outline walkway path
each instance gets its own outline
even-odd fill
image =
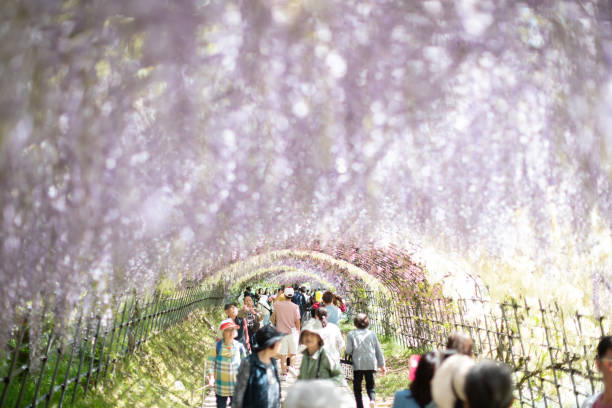
[[[288,374],[287,381],[281,382],[281,386],[283,401],[287,394],[289,389],[296,381],[296,377]],[[216,404],[214,391],[211,391],[201,406],[201,408],[216,408]],[[355,407],[352,389],[348,386],[342,389],[346,393],[347,401],[351,401],[350,407],[333,407],[336,408],[351,408]],[[392,401],[377,402],[377,408],[386,408],[391,407]],[[302,357],[300,352],[295,359],[296,370],[299,371]],[[369,400],[366,395],[363,398],[363,403],[364,407],[369,407]],[[293,408],[291,407],[284,407],[287,408]]]

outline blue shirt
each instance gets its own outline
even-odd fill
[[[395,393],[392,408],[421,408],[417,401],[413,397],[409,389],[405,389]],[[437,408],[436,404],[432,401],[424,407],[426,408]]]
[[[300,291],[296,291],[294,295],[291,300],[291,301],[299,307],[300,311],[300,315],[303,314],[304,304],[304,297]]]
[[[327,311],[327,318],[328,322],[333,323],[337,325],[339,325],[339,324],[341,317],[341,312],[339,308],[332,304],[328,305],[324,305]]]

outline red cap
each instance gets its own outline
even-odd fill
[[[230,319],[225,319],[227,320],[222,321],[219,327],[219,331],[221,332],[227,329],[238,329],[241,327],[236,324]]]

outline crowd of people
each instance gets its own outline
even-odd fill
[[[371,408],[376,407],[375,380],[376,371],[386,374],[385,360],[378,337],[369,328],[369,317],[363,313],[356,314],[353,320],[355,329],[348,333],[345,340],[338,325],[346,307],[341,298],[329,291],[317,290],[311,291],[303,287],[282,287],[273,296],[268,289],[252,293],[250,287],[244,292],[242,307],[232,303],[225,305],[226,319],[220,323],[217,343],[209,358],[209,385],[215,389],[217,408],[224,408],[230,403],[233,408],[279,408],[281,404],[281,383],[290,375],[297,377],[297,382],[289,390],[285,403],[286,408],[348,407],[347,402],[342,400],[343,393],[337,387],[347,385],[340,363],[342,352],[352,360],[354,402],[349,405],[363,408],[362,386],[364,381]],[[393,408],[509,408],[513,402],[513,384],[510,369],[503,364],[488,360],[475,361],[473,357],[473,340],[464,333],[452,333],[445,349],[412,356],[409,361],[409,385],[407,389],[396,391],[393,401]],[[612,336],[602,338],[597,350],[596,364],[603,377],[605,387],[603,392],[588,399],[582,408],[612,408]],[[294,359],[298,352],[303,353],[299,372],[294,366]]]
[[[339,363],[342,349],[354,350],[357,372],[371,372],[372,367],[366,363],[361,371],[358,365],[365,361],[361,356],[373,340],[364,343],[362,337],[349,337],[350,344],[346,344],[338,325],[346,306],[340,296],[320,289],[310,290],[303,286],[283,286],[273,295],[269,289],[253,291],[248,286],[243,295],[243,304],[229,303],[224,306],[226,317],[220,324],[215,348],[209,356],[208,384],[215,389],[217,407],[225,408],[229,403],[233,407],[280,407],[280,384],[290,375],[297,377],[298,382],[313,380],[327,380],[339,387],[347,384]],[[374,364],[384,365],[380,344],[373,332],[367,331],[373,337],[378,348]],[[298,352],[302,352],[302,360],[299,371],[295,368],[294,359]],[[364,374],[368,387],[373,374]],[[362,320],[367,321],[367,317],[363,315]],[[373,388],[367,393],[373,393]]]

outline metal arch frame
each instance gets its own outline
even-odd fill
[[[295,250],[285,249],[272,251],[250,257],[232,264],[213,273],[210,277],[206,278],[202,281],[203,284],[216,282],[223,280],[229,283],[233,280],[238,280],[242,276],[249,273],[249,272],[285,259],[300,260],[306,262],[310,260],[327,263],[332,268],[339,268],[347,273],[348,276],[363,281],[366,286],[375,291],[380,292],[386,295],[391,295],[391,290],[387,287],[383,281],[364,270],[344,260],[335,258],[327,254],[321,252],[308,250]]]
[[[320,275],[313,271],[310,271],[292,266],[288,265],[279,265],[268,268],[256,270],[242,277],[237,281],[231,285],[230,290],[231,292],[247,283],[255,281],[255,280],[265,278],[270,275],[287,277],[296,276],[294,277],[306,276],[310,279],[315,280],[322,284],[326,287],[335,289],[335,285]]]

